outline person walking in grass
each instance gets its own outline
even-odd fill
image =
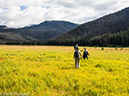
[[[83,57],[84,61],[86,57],[88,60],[88,54],[90,57],[90,55],[87,50],[88,49],[84,48]]]
[[[75,63],[75,67],[77,70],[80,66],[80,59],[82,55],[78,47],[77,47],[75,51],[74,52]]]
[[[79,46],[78,45],[77,43],[75,47],[74,45],[74,50],[77,50],[75,49]]]

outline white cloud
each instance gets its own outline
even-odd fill
[[[124,8],[129,6],[129,0],[66,0],[68,1],[64,0],[0,0],[0,25],[6,25],[9,27],[22,27],[27,26],[31,24],[37,24],[42,22],[46,20],[64,20],[80,24],[86,22],[96,19],[99,17],[115,12],[120,10]]]

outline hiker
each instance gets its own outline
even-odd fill
[[[75,51],[74,52],[75,64],[75,68],[77,68],[77,70],[80,66],[80,59],[82,55],[78,47],[77,47]]]
[[[84,61],[86,57],[88,60],[88,54],[90,57],[90,55],[87,50],[88,49],[84,48],[83,57]]]
[[[75,47],[74,45],[74,50],[77,50],[75,49],[79,46],[78,45],[77,43]]]

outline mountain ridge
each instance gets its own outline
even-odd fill
[[[89,45],[90,41],[93,37],[98,36],[109,33],[113,34],[123,31],[127,31],[127,30],[129,27],[129,7],[127,8],[126,8],[117,12],[109,14],[95,20],[82,24],[75,28],[60,35],[48,41],[47,44],[64,44],[64,45],[66,44],[71,45],[69,44],[74,44],[79,42],[82,45],[87,45],[85,44]],[[82,40],[85,43],[81,43]]]
[[[31,27],[19,28],[15,28],[17,29],[13,28],[9,29],[10,28],[6,29],[2,28],[0,30],[0,41],[13,41],[11,42],[16,41],[44,41],[49,40],[49,39],[54,37],[62,33],[72,29],[73,28],[78,26],[78,24],[76,24],[66,21],[46,21],[44,22],[43,22],[37,25],[29,26]],[[13,35],[21,37],[22,38],[17,38],[17,40],[14,36],[14,40],[13,37]],[[8,39],[9,38],[10,38],[10,34],[12,34],[11,38],[12,38],[12,39]]]
[[[0,29],[8,29],[10,28],[5,25],[0,25]]]
[[[75,45],[77,42],[79,45],[86,46],[84,45],[91,46],[114,46],[118,45],[123,46],[129,46],[129,7],[126,8],[117,12],[112,13],[104,16],[92,21],[81,24],[80,25],[65,21],[46,21],[41,23],[37,25],[27,27],[23,28],[13,29],[4,27],[6,26],[1,27],[0,32],[0,43],[3,44],[37,44],[56,45]],[[26,43],[21,43],[21,42],[25,42]]]

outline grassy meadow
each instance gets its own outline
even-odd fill
[[[0,95],[19,95],[42,96],[129,96],[129,48],[117,48],[117,50],[114,49],[116,48],[104,48],[104,50],[101,50],[101,47],[87,47],[89,54],[90,52],[90,56],[88,60],[81,60],[80,63],[80,67],[79,69],[75,69],[75,62],[73,58],[74,47],[56,46],[5,46],[1,45],[0,48]],[[80,47],[80,50],[83,50],[83,47]]]

